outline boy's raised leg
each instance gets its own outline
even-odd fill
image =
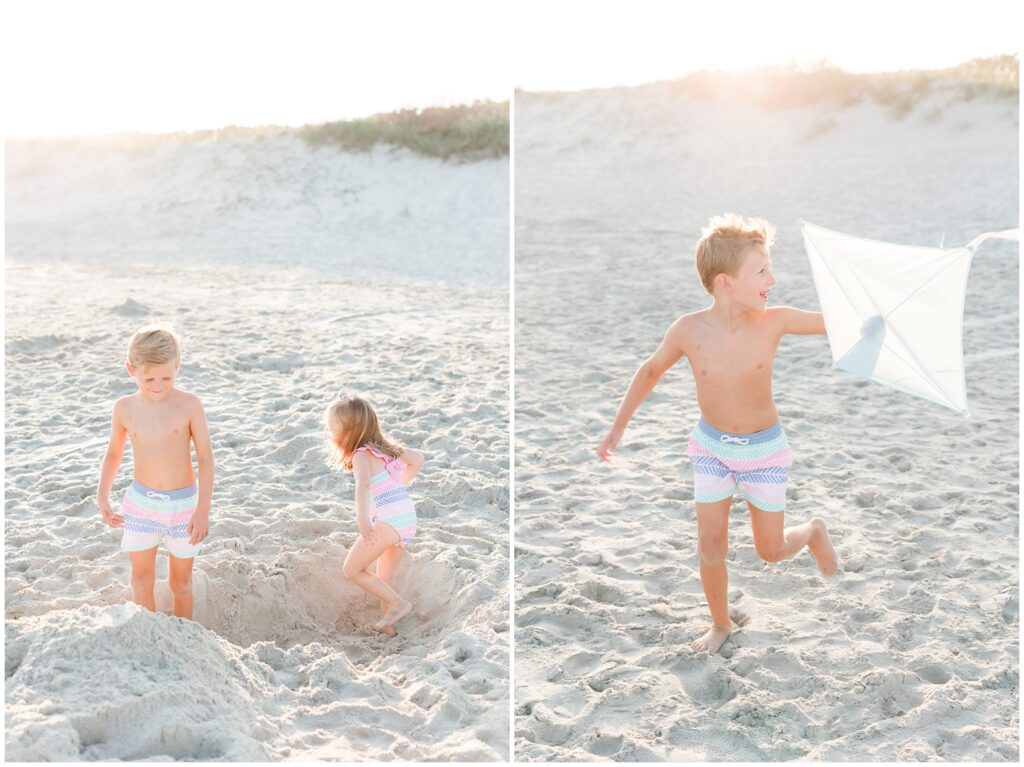
[[[813,518],[809,522],[788,528],[784,528],[784,512],[767,512],[748,503],[751,515],[752,529],[756,550],[761,558],[768,562],[777,562],[797,554],[806,546],[814,558],[822,575],[827,576],[834,575],[838,568],[838,559],[830,538],[826,523],[820,518]]]
[[[151,611],[156,611],[154,594],[157,546],[155,545],[150,548],[139,551],[129,551],[131,567],[131,583],[133,595],[133,602]]]
[[[192,620],[193,609],[192,573],[194,558],[179,558],[169,554],[169,586],[172,593],[173,615]]]
[[[700,563],[700,576],[712,619],[712,627],[692,644],[694,651],[717,652],[731,632],[733,620],[740,626],[747,622],[746,616],[739,614],[731,614],[728,605],[728,575],[726,565],[726,555],[728,551],[728,520],[732,497],[713,503],[696,503],[696,512],[698,532],[698,551]]]

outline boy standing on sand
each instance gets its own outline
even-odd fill
[[[174,381],[180,365],[181,351],[179,339],[167,328],[149,327],[138,330],[128,345],[127,372],[135,379],[139,391],[116,400],[113,410],[111,434],[99,481],[97,503],[107,525],[124,528],[121,549],[130,553],[133,602],[155,611],[154,591],[156,552],[162,539],[169,552],[169,585],[173,595],[173,615],[192,619],[193,604],[191,576],[194,558],[208,532],[214,473],[214,459],[203,407],[196,395],[174,388]],[[134,481],[123,496],[122,515],[114,514],[108,497],[123,456],[126,437],[131,440]],[[193,470],[190,442],[195,447],[199,478],[198,488]]]
[[[834,575],[839,565],[824,521],[817,517],[799,526],[784,528],[785,490],[792,457],[773,402],[771,375],[777,346],[783,334],[825,334],[823,315],[787,307],[767,308],[768,293],[775,283],[768,251],[774,241],[775,227],[760,219],[746,220],[731,214],[712,218],[696,248],[695,265],[703,285],[712,298],[711,307],[676,319],[658,348],[638,369],[619,407],[611,429],[598,448],[598,457],[606,461],[612,457],[630,418],[660,379],[684,354],[689,358],[702,418],[691,435],[687,450],[693,463],[700,575],[712,618],[712,627],[692,644],[695,651],[717,652],[731,631],[733,621],[742,627],[750,618],[728,608],[726,562],[729,512],[735,490],[748,501],[756,550],[765,561],[778,562],[808,548],[823,575]]]

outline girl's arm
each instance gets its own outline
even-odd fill
[[[611,428],[597,450],[598,457],[604,461],[610,460],[632,415],[651,392],[664,373],[675,364],[684,355],[684,347],[682,342],[683,328],[681,318],[670,327],[658,348],[637,370],[619,407]]]
[[[124,449],[127,433],[122,417],[123,406],[120,400],[114,404],[111,426],[111,432],[106,453],[102,463],[97,493],[97,505],[106,523],[112,527],[124,527],[124,515],[114,513],[110,505],[109,496],[115,478],[123,458]]]
[[[401,458],[406,464],[406,468],[402,475],[403,482],[407,484],[413,479],[423,466],[425,460],[424,456],[420,451],[412,449],[407,449],[402,453]]]
[[[198,466],[198,478],[199,492],[196,510],[189,524],[189,543],[194,546],[206,538],[209,530],[209,514],[211,508],[215,469],[215,465],[210,436],[204,410],[198,398],[193,398],[190,420],[190,429]]]
[[[370,521],[372,514],[373,505],[371,493],[372,465],[372,457],[363,451],[353,456],[353,471],[355,486],[355,494],[357,521],[361,537],[368,546],[372,546],[376,543],[377,533],[373,528]]]

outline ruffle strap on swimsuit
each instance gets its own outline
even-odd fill
[[[356,452],[368,452],[381,460],[385,461],[385,469],[391,476],[401,480],[406,468],[406,463],[400,458],[396,458],[386,454],[375,447],[368,445],[357,448]]]

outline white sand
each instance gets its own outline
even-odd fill
[[[779,225],[772,303],[818,308],[796,218],[869,237],[913,244],[963,244],[980,232],[1017,225],[1017,103],[984,99],[944,107],[941,94],[899,121],[877,105],[767,112],[672,98],[669,84],[553,97],[524,94],[516,102],[516,756],[524,760],[1018,760],[1018,255],[1014,243],[987,243],[975,258],[966,305],[965,346],[970,418],[833,370],[825,337],[784,338],[776,360],[774,395],[797,458],[790,478],[790,521],[821,514],[831,525],[844,570],[826,584],[808,554],[780,564],[764,564],[754,553],[746,506],[734,505],[729,556],[731,601],[753,613],[753,622],[730,637],[719,656],[694,655],[689,646],[709,622],[697,570],[692,481],[685,440],[699,416],[690,372],[683,366],[670,372],[635,417],[612,464],[602,466],[594,455],[631,376],[676,316],[707,305],[691,261],[700,228],[712,214],[730,211],[765,217]]]
[[[292,137],[163,148],[154,156],[107,148],[9,148],[6,310],[6,756],[13,760],[142,759],[502,760],[508,757],[508,377],[507,224],[492,213],[507,208],[507,165],[496,161],[458,165],[380,150],[368,156],[308,150]],[[105,527],[93,501],[113,400],[135,387],[121,367],[126,339],[142,322],[171,319],[186,340],[179,385],[198,394],[206,407],[217,463],[211,535],[195,565],[195,623],[131,606],[127,555],[118,552],[120,532]],[[339,388],[369,394],[389,432],[427,454],[427,464],[411,488],[419,514],[419,533],[396,575],[395,586],[416,608],[393,641],[367,631],[377,605],[342,576],[341,564],[356,535],[351,478],[325,466],[320,420],[324,406]],[[414,226],[396,226],[393,207],[407,197],[425,204],[411,219],[425,225],[411,247]],[[165,553],[160,553],[157,607],[169,611]],[[359,198],[339,194],[351,169],[359,169]],[[114,488],[117,499],[130,480],[130,450]],[[384,272],[363,267],[385,261]]]

